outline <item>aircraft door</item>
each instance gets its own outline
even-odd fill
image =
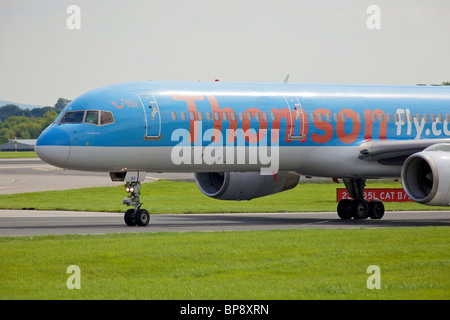
[[[285,99],[288,107],[291,113],[291,123],[290,132],[288,136],[290,140],[305,140],[305,128],[304,113],[302,107],[298,98],[294,96],[286,96]]]
[[[161,139],[161,117],[159,107],[152,93],[139,93],[138,96],[142,106],[144,110],[144,114],[146,126],[146,131],[144,137],[145,140],[157,140]]]

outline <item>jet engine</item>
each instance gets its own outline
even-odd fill
[[[300,176],[289,172],[279,172],[275,175],[262,175],[258,172],[207,172],[205,173],[195,173],[195,179],[198,187],[204,194],[210,197],[222,200],[248,200],[273,194],[294,188],[299,182]]]
[[[422,204],[438,206],[450,206],[450,144],[437,144],[428,148],[421,152],[411,155],[404,163],[402,169],[402,183],[405,191],[411,199]]]

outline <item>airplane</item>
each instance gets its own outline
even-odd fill
[[[292,189],[298,184],[301,175],[341,179],[352,199],[342,199],[337,206],[337,214],[342,219],[381,219],[385,211],[383,202],[377,200],[367,201],[364,197],[365,182],[369,179],[400,178],[406,193],[414,201],[428,205],[450,206],[450,86],[406,86],[315,84],[213,82],[142,81],[110,85],[90,91],[73,100],[41,134],[36,142],[36,152],[43,161],[58,167],[76,170],[109,172],[112,180],[124,182],[128,195],[122,203],[132,207],[124,213],[125,223],[130,226],[146,226],[150,219],[149,212],[141,207],[140,188],[147,172],[194,172],[197,187],[207,196],[222,200],[248,200]]]

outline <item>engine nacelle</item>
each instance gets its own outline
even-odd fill
[[[197,185],[204,194],[210,197],[222,200],[248,200],[292,189],[299,183],[300,176],[289,172],[278,172],[276,176],[270,175],[262,175],[258,172],[209,172],[207,173],[196,173],[195,177]]]
[[[411,199],[422,204],[438,206],[450,206],[450,144],[437,144],[428,148],[421,152],[411,155],[404,163],[402,169],[402,183],[405,191]]]

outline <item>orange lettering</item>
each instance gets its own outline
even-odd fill
[[[351,143],[355,142],[359,134],[361,127],[361,123],[357,120],[357,116],[356,112],[350,109],[344,109],[339,112],[338,119],[336,124],[336,128],[337,138],[344,143]],[[347,118],[351,119],[353,128],[350,134],[346,134],[344,129],[345,125],[345,121],[342,120],[344,116]]]
[[[250,108],[245,111],[243,120],[242,124],[242,128],[245,136],[245,140],[250,143],[256,143],[260,141],[265,135],[267,131],[267,121],[263,117],[263,112],[256,108]],[[252,117],[256,117],[257,113],[259,117],[259,129],[255,134],[251,133],[250,129],[250,125]]]
[[[320,135],[315,132],[311,135],[311,140],[316,143],[326,143],[330,140],[333,135],[333,126],[328,122],[318,119],[322,116],[326,115],[327,113],[331,113],[328,109],[320,108],[315,110],[314,111],[314,115],[315,119],[314,119],[313,123],[316,128],[325,132],[323,135]]]
[[[188,109],[189,113],[188,114],[190,121],[190,134],[189,143],[193,143],[197,141],[198,131],[198,117],[197,108],[195,102],[196,101],[200,101],[204,100],[203,96],[177,96],[175,95],[171,97],[173,98],[173,99],[178,101],[183,100],[186,102]],[[190,117],[190,112],[194,112],[194,119],[193,121]]]
[[[279,136],[280,128],[281,118],[285,118],[286,120],[286,127],[285,142],[288,143],[292,142],[289,138],[289,134],[291,131],[292,124],[291,121],[291,113],[289,109],[287,108],[283,108],[280,110],[276,109],[272,109],[270,113],[274,113],[275,119],[272,123],[272,133],[271,142],[276,142],[279,140]]]
[[[364,112],[365,120],[365,130],[364,139],[367,140],[372,140],[373,126],[373,114],[375,118],[379,120],[380,124],[379,139],[382,140],[386,140],[387,138],[387,123],[386,116],[384,112],[378,109],[377,109],[373,111],[369,110],[365,110]]]

